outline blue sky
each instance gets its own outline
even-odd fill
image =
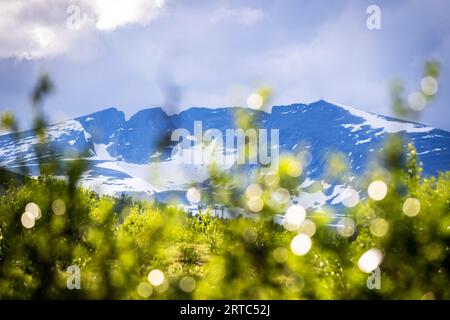
[[[48,72],[56,84],[56,91],[46,102],[45,109],[52,122],[84,115],[113,105],[129,116],[145,107],[163,106],[170,114],[192,106],[216,106],[245,105],[246,97],[259,87],[267,85],[274,89],[273,105],[315,101],[321,98],[376,113],[391,115],[388,86],[395,78],[404,80],[407,94],[419,90],[424,62],[431,58],[438,59],[443,67],[437,99],[422,112],[419,122],[450,130],[450,18],[450,2],[445,0],[417,1],[363,1],[359,0],[337,1],[316,0],[306,1],[238,1],[116,0],[1,0],[0,5],[0,110],[14,111],[24,127],[28,127],[30,118],[29,94],[39,72]],[[381,10],[381,30],[367,30],[367,6],[377,4]],[[71,4],[80,9],[82,19],[78,29],[68,28],[67,21],[73,11],[66,13]]]

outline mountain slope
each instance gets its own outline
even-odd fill
[[[208,167],[203,164],[186,164],[171,155],[177,144],[170,142],[170,133],[177,128],[184,128],[193,134],[195,121],[202,121],[203,133],[208,129],[218,129],[225,135],[226,129],[234,128],[235,112],[239,108],[192,108],[175,115],[168,115],[160,108],[144,109],[126,120],[123,112],[110,108],[89,115],[49,126],[50,151],[62,159],[69,159],[78,154],[86,158],[91,166],[83,178],[82,184],[101,193],[117,195],[123,192],[139,197],[157,196],[186,189],[191,182],[208,182]],[[339,152],[347,157],[352,171],[361,175],[383,146],[383,142],[390,133],[402,133],[407,141],[412,141],[424,166],[424,174],[434,175],[439,171],[450,170],[450,133],[446,131],[361,111],[347,106],[341,106],[321,100],[310,104],[295,104],[287,106],[274,106],[270,113],[245,109],[238,110],[253,115],[257,128],[280,129],[279,152],[297,152],[307,150],[310,159],[306,174],[309,182],[321,181],[327,156],[331,152]],[[37,174],[35,151],[38,140],[33,131],[20,132],[20,139],[15,141],[12,134],[0,135],[0,165],[12,171],[17,170],[23,162],[33,174]],[[300,201],[313,208],[333,201],[342,192],[342,186],[329,186],[328,191],[305,193]],[[237,166],[223,165],[222,170],[235,170]],[[197,152],[194,147],[183,152]],[[245,166],[244,170],[251,170],[251,166]],[[226,150],[229,154],[236,150]]]

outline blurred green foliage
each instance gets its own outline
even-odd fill
[[[65,181],[51,177],[60,165],[57,160],[41,163],[41,176],[37,178],[24,178],[22,183],[9,184],[0,198],[0,298],[9,299],[302,299],[450,299],[450,173],[442,173],[435,177],[423,177],[413,144],[405,150],[401,137],[393,137],[386,145],[384,159],[366,175],[355,180],[366,189],[374,180],[382,181],[387,187],[387,194],[380,200],[363,197],[344,212],[355,225],[350,232],[339,232],[328,225],[332,218],[327,208],[308,213],[307,220],[292,231],[273,221],[276,213],[287,210],[283,196],[296,194],[302,172],[301,161],[292,155],[282,155],[278,172],[268,176],[255,175],[253,181],[243,186],[240,174],[227,175],[212,166],[209,197],[212,203],[221,203],[231,210],[253,212],[246,216],[238,215],[232,219],[222,219],[214,216],[211,209],[201,210],[198,216],[190,216],[176,206],[134,200],[125,196],[118,198],[103,196],[76,186],[86,166],[82,160],[70,162],[65,168],[68,177]],[[381,270],[381,285],[379,289],[369,289],[367,283],[369,274],[362,271],[358,264],[362,256],[374,247],[382,253]],[[340,155],[331,155],[328,176],[348,183],[348,167]],[[53,86],[47,77],[42,77],[33,94],[33,104],[36,109]],[[81,269],[81,289],[68,290],[67,283],[72,275],[66,270],[74,264]],[[312,240],[312,247],[300,256],[292,247],[294,238],[301,234]],[[25,214],[30,203],[39,208],[39,217],[30,222]],[[12,115],[4,114],[1,125],[8,128],[17,128]],[[46,144],[44,119],[40,115],[36,122],[38,132],[42,132],[42,145]],[[271,93],[265,88],[261,94],[266,101]],[[245,119],[240,127],[248,127],[253,119]],[[10,179],[2,175],[2,180]]]
[[[139,299],[138,287],[143,283],[148,283],[147,276],[151,270],[158,269],[164,273],[164,283],[153,287],[151,299],[245,299],[337,299],[370,298],[419,299],[430,292],[438,299],[450,299],[449,279],[450,209],[450,173],[420,180],[419,170],[415,164],[410,148],[410,172],[399,173],[398,182],[407,187],[402,193],[397,190],[398,184],[390,182],[387,196],[382,201],[366,200],[349,210],[357,225],[357,232],[352,238],[343,237],[312,215],[310,219],[316,223],[316,231],[312,238],[312,248],[305,256],[297,256],[290,251],[290,242],[298,231],[287,231],[262,212],[255,214],[254,218],[218,219],[206,212],[197,217],[190,217],[174,207],[137,202],[125,207],[127,214],[123,221],[119,222],[119,199],[103,197],[78,187],[74,193],[66,182],[49,177],[27,180],[23,186],[10,188],[0,199],[0,298],[40,298]],[[366,285],[367,275],[358,269],[357,262],[364,252],[373,247],[381,249],[384,257],[381,267],[381,289],[369,290]],[[32,228],[26,229],[21,223],[21,216],[29,202],[37,203],[43,215]],[[66,271],[71,264],[81,267],[81,290],[68,290],[66,284],[69,275]],[[420,200],[420,213],[414,217],[409,217],[402,212],[403,203],[409,196]],[[379,238],[370,226],[377,219],[382,219],[388,224],[388,232]],[[180,282],[186,275],[195,280],[195,288],[190,293],[181,289]],[[56,215],[51,206],[56,199],[64,200],[66,209],[64,214]]]

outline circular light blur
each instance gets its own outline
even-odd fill
[[[414,92],[416,93],[412,93],[408,98],[408,104],[410,108],[414,111],[421,111],[425,108],[426,104],[426,99],[424,95],[420,92]]]
[[[154,287],[154,291],[155,289],[156,291],[161,293],[167,291],[169,288],[169,283],[168,281],[164,281],[162,284]]]
[[[56,199],[58,200],[53,201],[52,206],[52,211],[53,211],[55,215],[63,215],[66,211],[66,206],[64,201],[60,199]]]
[[[342,236],[348,238],[346,237],[350,237],[354,234],[356,227],[356,225],[353,219],[347,217],[343,217],[345,218],[340,219],[337,224],[338,224],[337,229],[338,233]]]
[[[272,195],[273,199],[278,203],[283,204],[287,203],[289,201],[290,197],[289,191],[283,188],[278,188]]]
[[[377,218],[372,221],[370,225],[370,230],[372,234],[378,237],[382,237],[386,235],[389,229],[389,225],[387,221],[386,220],[381,218]]]
[[[30,212],[27,211],[23,213],[21,217],[21,222],[24,228],[25,227],[26,229],[30,229],[34,227],[35,223],[34,215]]]
[[[153,290],[152,286],[149,283],[143,282],[139,284],[137,288],[137,291],[140,296],[146,298],[150,297],[153,291]]]
[[[39,219],[41,216],[41,212],[40,208],[36,203],[32,202],[31,202],[27,204],[25,208],[25,212],[30,212],[32,215],[34,220],[35,219]]]
[[[290,160],[287,167],[287,172],[289,176],[294,177],[299,177],[302,173],[303,169],[301,164],[300,161],[294,160]]]
[[[269,186],[274,186],[278,184],[279,180],[279,176],[276,174],[268,174],[270,175],[265,175],[264,180],[266,185]]]
[[[288,253],[289,253],[288,249],[287,249],[283,247],[278,247],[273,251],[272,255],[275,261],[279,263],[283,263],[283,262],[287,261],[288,257]]]
[[[383,257],[383,255],[380,250],[376,249],[377,248],[372,248],[364,253],[360,258],[358,261],[358,266],[360,270],[366,273],[370,273],[378,267],[382,261]]]
[[[252,108],[253,109],[260,109],[262,106],[264,101],[261,95],[257,93],[253,93],[248,97],[247,102],[248,107]]]
[[[186,197],[189,202],[192,203],[197,204],[199,203],[201,199],[201,195],[198,189],[196,188],[190,188],[186,193]]]
[[[359,193],[357,192],[353,189],[348,189],[344,191],[344,200],[342,201],[343,205],[349,208],[356,206],[358,203],[360,198],[359,197]]]
[[[428,77],[424,77],[421,81],[421,86],[422,92],[426,95],[431,96],[436,94],[438,90],[438,82],[435,78],[431,76],[426,76]]]
[[[299,233],[303,233],[311,237],[315,234],[316,230],[316,226],[314,222],[308,219],[305,219],[302,224],[301,223],[299,230],[298,228]]]
[[[161,285],[164,281],[165,278],[163,272],[157,269],[150,271],[147,278],[148,278],[148,280],[153,286],[157,286]]]
[[[311,238],[304,234],[299,234],[293,238],[290,245],[291,249],[291,250],[295,255],[302,256],[308,253],[311,248],[312,244],[312,242]]]
[[[384,199],[387,194],[387,185],[382,181],[374,181],[369,185],[368,189],[368,193],[370,198],[377,201]]]
[[[247,198],[257,197],[261,197],[263,191],[260,185],[258,184],[250,184],[246,189],[245,194]]]
[[[179,285],[181,290],[188,293],[192,292],[195,288],[196,286],[196,282],[194,278],[189,276],[185,276],[180,280]]]
[[[306,212],[304,208],[300,205],[294,205],[290,206],[285,215],[283,221],[283,225],[286,230],[290,231],[294,231],[298,229],[304,220],[306,216]]]
[[[435,296],[433,292],[429,292],[425,293],[422,297],[421,300],[435,300]]]
[[[414,198],[409,198],[405,200],[405,201],[402,208],[404,214],[410,217],[412,217],[416,216],[420,212],[421,206],[420,202],[418,199]]]
[[[298,274],[292,274],[287,277],[285,281],[285,285],[288,290],[292,292],[298,292],[298,291],[303,289],[305,284],[304,281],[304,279]]]
[[[254,212],[258,212],[262,210],[264,206],[264,204],[263,200],[259,197],[253,197],[248,200],[247,205],[250,211]]]

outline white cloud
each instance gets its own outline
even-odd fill
[[[165,0],[30,0],[5,0],[0,2],[0,58],[16,58],[35,59],[55,56],[67,52],[73,48],[87,42],[87,38],[95,36],[96,32],[113,30],[130,24],[145,26],[156,18],[165,4]],[[68,20],[80,17],[79,27],[75,30],[68,27]],[[73,11],[67,11],[72,6],[78,9],[75,17]]]
[[[84,5],[92,10],[96,17],[96,27],[100,30],[113,30],[127,24],[133,24],[146,25],[158,15],[159,9],[163,7],[164,3],[164,0],[117,0],[113,1],[109,0],[98,0],[92,1],[84,0],[83,6]]]
[[[233,8],[235,9],[227,8],[222,8],[217,10],[211,15],[210,20],[211,22],[216,23],[227,21],[236,21],[241,24],[248,26],[253,25],[257,23],[264,18],[264,13],[261,9],[255,8],[246,7],[244,8]]]

